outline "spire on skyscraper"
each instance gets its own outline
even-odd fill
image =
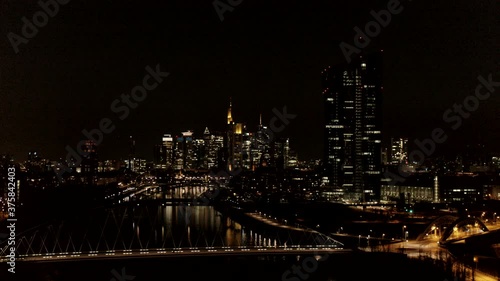
[[[229,106],[227,116],[227,120],[228,124],[231,124],[233,122],[232,113],[232,101],[230,96]]]

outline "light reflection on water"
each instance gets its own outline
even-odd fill
[[[258,245],[263,246],[277,244],[270,239],[260,234],[243,226],[237,222],[215,210],[212,206],[160,206],[153,207],[157,209],[155,216],[145,216],[145,212],[151,214],[151,207],[142,206],[134,207],[132,212],[136,215],[127,217],[125,223],[130,225],[134,231],[135,235],[131,239],[141,241],[155,245],[162,248],[179,247],[205,247]],[[154,240],[145,242],[150,235]]]

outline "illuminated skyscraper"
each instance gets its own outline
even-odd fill
[[[267,127],[262,125],[262,118],[260,115],[260,120],[259,125],[257,131],[255,135],[253,147],[252,154],[253,169],[264,166],[268,166],[272,164],[272,153],[271,148],[272,136],[269,135],[269,131]]]
[[[97,153],[97,147],[95,142],[91,140],[86,140],[83,147],[83,151],[81,165],[81,172],[87,184],[92,185],[97,183],[98,160]]]
[[[174,142],[173,138],[171,134],[166,134],[162,137],[161,156],[161,163],[164,168],[169,168],[173,166],[174,162]]]
[[[241,147],[242,145],[242,164],[243,168],[247,170],[251,170],[252,168],[252,155],[251,151],[252,147],[252,140],[254,136],[254,134],[250,132],[246,131],[244,131],[242,135],[242,142]]]
[[[290,146],[289,145],[289,139],[287,138],[280,138],[273,142],[272,157],[272,165],[278,169],[278,170],[282,170],[286,168],[287,168],[289,157]]]
[[[392,165],[407,164],[408,158],[408,139],[406,138],[391,138],[391,160],[390,162]]]
[[[131,137],[130,135],[129,140],[129,147],[128,162],[128,166],[127,166],[129,170],[133,170],[133,167],[132,167],[134,163],[135,153],[135,140],[132,135]]]
[[[189,130],[185,132],[182,132],[182,136],[176,136],[175,153],[175,158],[174,169],[179,170],[187,170],[196,169],[195,164],[195,149],[194,145],[193,132]]]
[[[232,116],[232,103],[230,99],[230,101],[227,116],[227,125],[225,145],[226,157],[226,168],[230,171],[243,167],[243,133],[245,126],[241,123],[235,123]]]
[[[224,141],[224,136],[219,133],[212,134],[207,127],[204,132],[204,137],[203,135],[205,149],[203,169],[221,168],[225,168],[223,167]]]
[[[205,140],[202,138],[193,138],[192,166],[191,169],[207,169],[207,167],[205,164]]]
[[[324,160],[326,172],[331,186],[340,191],[345,199],[355,201],[365,201],[378,200],[380,196],[381,160],[381,125],[382,73],[382,57],[380,52],[375,54],[354,59],[350,64],[345,63],[333,67],[329,67],[322,72],[323,94],[325,109]]]

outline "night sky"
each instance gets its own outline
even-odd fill
[[[152,161],[154,144],[159,144],[164,133],[178,134],[191,128],[200,137],[206,125],[212,130],[224,130],[229,96],[233,101],[233,118],[252,129],[257,126],[260,111],[266,126],[272,116],[272,109],[287,106],[288,112],[298,115],[280,135],[291,137],[291,145],[302,160],[321,157],[323,110],[321,91],[321,69],[345,61],[338,44],[343,41],[352,45],[355,25],[363,29],[366,23],[373,20],[370,11],[384,9],[389,1],[275,1],[245,0],[232,11],[224,13],[224,21],[220,21],[211,1],[189,0],[175,1],[153,1],[109,0],[95,1],[73,0],[59,9],[28,43],[20,45],[18,55],[14,52],[7,35],[11,32],[21,35],[22,17],[32,18],[41,8],[35,1],[1,0],[0,7],[0,152],[13,154],[17,160],[25,160],[28,150],[36,150],[44,157],[53,159],[65,156],[65,145],[74,146],[83,137],[81,130],[98,128],[99,120],[108,116],[116,127],[113,133],[105,135],[99,150],[100,159],[120,158],[128,153],[127,139],[130,134],[136,138],[138,154]],[[445,111],[474,92],[479,74],[486,78],[492,72],[494,81],[500,81],[499,64],[499,8],[496,0],[470,0],[420,1],[401,1],[403,8],[368,46],[365,51],[383,49],[385,59],[384,72],[384,142],[392,136],[407,136],[411,138],[427,138],[435,127],[443,127],[446,132],[451,132],[449,124],[443,122],[442,116]],[[459,151],[464,144],[483,142],[493,151],[500,151],[500,87],[454,132],[450,133],[448,141],[438,147],[438,152]],[[129,94],[132,88],[141,84],[148,65],[154,68],[157,64],[170,75],[122,121],[110,109],[111,103],[123,93]]]

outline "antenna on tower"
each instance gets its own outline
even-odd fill
[[[233,122],[232,113],[232,100],[230,96],[229,106],[227,116],[227,124],[231,124]]]

